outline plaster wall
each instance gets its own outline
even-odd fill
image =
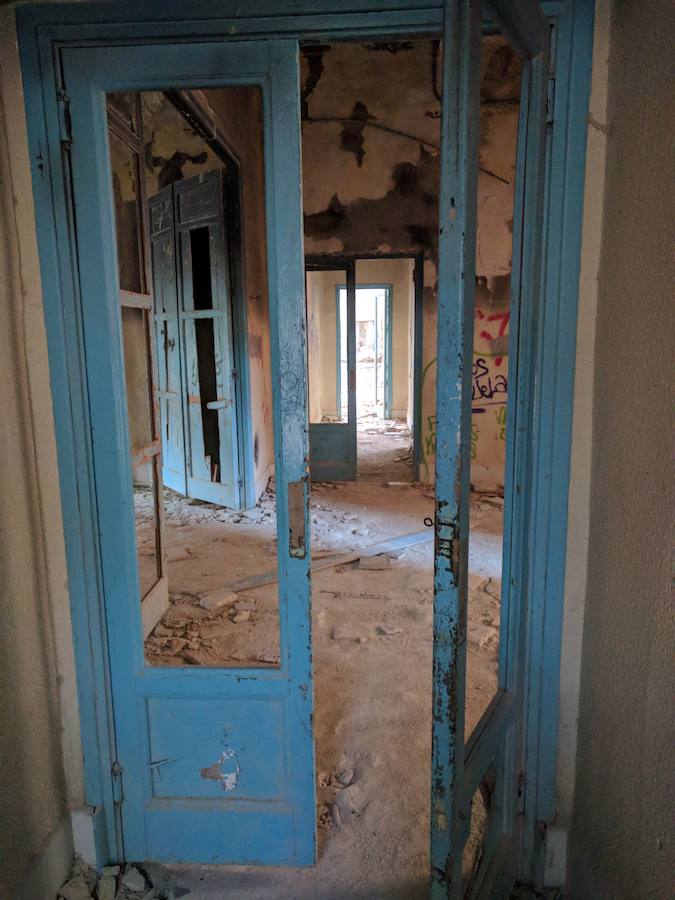
[[[433,480],[435,444],[436,272],[438,215],[441,50],[433,40],[365,44],[350,43],[309,49],[302,58],[303,198],[305,217],[305,248],[307,253],[364,255],[388,252],[424,253],[424,346],[423,350],[421,479]],[[479,490],[503,484],[509,295],[520,66],[512,51],[498,36],[483,40],[477,267],[474,386],[473,460],[472,481]]]
[[[22,91],[18,63],[13,8],[0,8],[0,334],[0,455],[4,463],[0,498],[0,585],[2,609],[0,648],[0,896],[20,900],[51,896],[71,865],[72,843],[68,806],[82,804],[82,766],[68,594],[52,410]]]
[[[664,60],[671,59],[675,14],[667,0],[650,3],[614,2],[611,7],[604,227],[600,258],[594,369],[592,460],[590,494],[589,560],[583,638],[575,795],[570,844],[568,887],[570,897],[588,900],[604,898],[664,898],[672,896],[672,807],[675,735],[671,711],[674,685],[672,662],[673,625],[670,565],[675,484],[672,462],[672,402],[665,373],[671,370],[675,313],[672,301],[674,228],[669,194],[665,186],[671,166],[672,126],[666,111],[671,103],[672,79]],[[617,365],[618,359],[630,359],[630,365]]]

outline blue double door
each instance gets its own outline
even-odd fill
[[[310,423],[307,386],[308,352],[300,156],[299,47],[296,39],[222,41],[64,48],[60,59],[72,130],[69,150],[78,273],[80,326],[87,366],[80,371],[88,402],[96,520],[92,525],[99,565],[88,602],[103,610],[107,672],[115,763],[110,774],[115,802],[103,809],[111,854],[119,858],[218,863],[311,865],[316,858],[308,451],[315,434],[355,461],[355,357],[352,349],[347,421]],[[106,119],[106,92],[211,88],[254,85],[262,92],[267,263],[276,484],[279,664],[269,667],[148,666],[144,651],[119,299],[119,286]],[[517,839],[515,777],[520,759],[526,595],[514,567],[504,582],[515,587],[502,609],[503,635],[498,693],[467,744],[464,739],[473,316],[481,8],[476,0],[445,0],[439,258],[437,412],[431,828],[431,872],[434,898],[475,896],[463,888],[462,853],[469,833],[473,794],[495,770],[497,787],[481,867],[502,856],[512,870]],[[535,303],[538,284],[536,235],[541,232],[540,185],[547,58],[542,49],[524,67],[523,137],[519,153],[514,255],[520,302]],[[185,360],[195,321],[216,321],[215,308],[199,309],[193,298],[162,311],[168,347],[181,323],[186,332]],[[526,522],[518,524],[519,456],[511,444],[506,500],[511,525],[524,535]],[[355,270],[343,270],[348,292],[347,338],[354,342]],[[174,386],[160,381],[160,399],[173,403]],[[525,371],[518,370],[518,396],[527,397]],[[523,429],[513,417],[509,431],[513,442]],[[314,453],[311,467],[333,464]],[[49,135],[61,153],[59,129]],[[173,220],[174,235],[189,223]],[[203,435],[199,453],[209,456]],[[214,483],[212,467],[203,480]]]
[[[166,486],[186,496],[238,509],[242,495],[238,448],[238,412],[236,382],[238,375],[234,357],[232,269],[227,230],[225,226],[226,181],[222,169],[170,184],[149,200],[149,222],[158,366],[158,393],[163,456],[163,481]]]

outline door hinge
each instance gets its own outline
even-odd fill
[[[549,76],[547,86],[546,111],[546,125],[549,126],[553,124],[554,120],[555,90],[555,78]]]
[[[67,93],[63,90],[59,89],[56,94],[58,107],[60,134],[62,147],[67,150],[72,146],[72,130],[70,110],[70,99]]]
[[[517,784],[517,814],[524,815],[525,811],[525,798],[526,776],[524,771],[520,771],[518,775]]]
[[[122,776],[123,774],[123,769],[117,760],[115,760],[112,765],[111,770],[113,790],[113,798],[114,804],[118,805],[122,804],[124,800]]]
[[[238,369],[234,368],[232,369],[231,370],[231,376],[233,380],[235,380],[239,378],[240,373]]]

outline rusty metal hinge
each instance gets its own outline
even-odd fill
[[[113,801],[115,805],[120,805],[124,802],[123,783],[122,779],[123,773],[123,769],[117,760],[115,760],[112,765],[111,769],[113,792]]]
[[[58,89],[56,93],[57,102],[61,144],[64,149],[69,150],[72,144],[72,128],[70,110],[70,99],[67,93],[62,89]]]

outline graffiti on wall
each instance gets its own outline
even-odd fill
[[[506,407],[508,392],[508,379],[507,368],[509,312],[488,313],[475,309],[475,339],[489,345],[483,350],[475,350],[472,368],[472,413],[473,417],[486,416],[483,427],[479,427],[474,417],[471,430],[471,459],[476,460],[479,456],[480,434],[484,433],[484,440],[506,441]],[[420,459],[428,477],[430,473],[429,462],[435,454],[436,448],[437,418],[435,414],[426,417],[424,421]],[[433,357],[423,368],[420,390],[424,390],[425,381],[431,370],[436,367],[437,358]],[[487,424],[494,415],[493,424]]]

